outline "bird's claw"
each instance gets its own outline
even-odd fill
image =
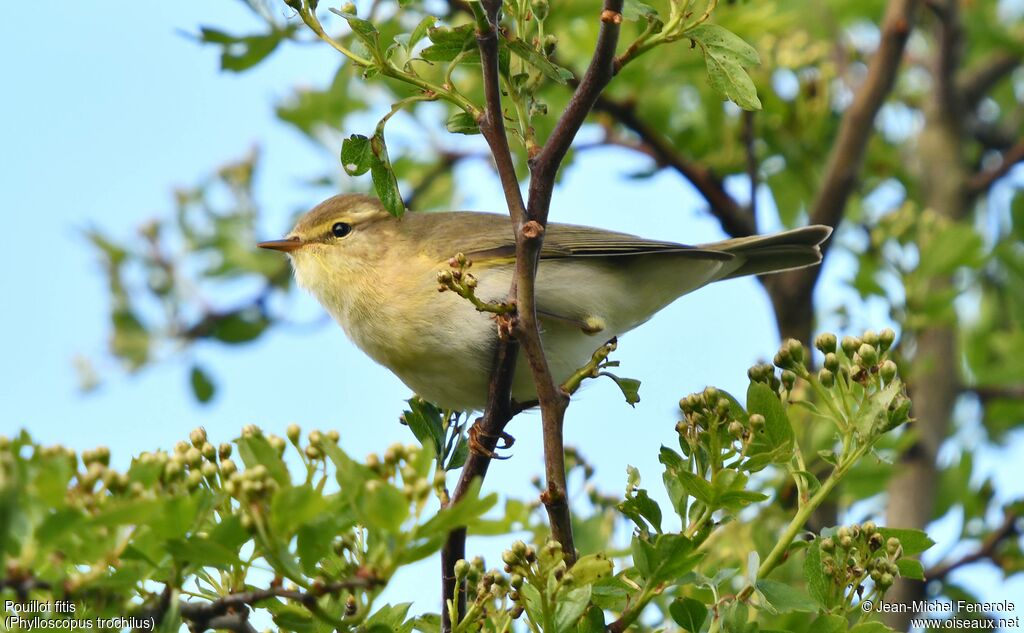
[[[487,433],[480,429],[479,423],[475,423],[468,431],[468,436],[469,450],[474,453],[492,459],[505,460],[511,456],[502,456],[495,453],[494,450],[506,450],[512,447],[516,439],[506,432],[502,431],[497,435]],[[494,449],[489,448],[483,444],[482,440],[491,440],[494,445]]]

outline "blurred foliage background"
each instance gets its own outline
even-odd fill
[[[1007,442],[1019,448],[1024,412],[1024,192],[1024,177],[1017,165],[1024,157],[1024,8],[1019,1],[724,2],[717,7],[713,19],[755,47],[762,63],[749,69],[762,109],[745,113],[709,86],[704,59],[685,42],[648,53],[623,69],[600,101],[569,158],[612,146],[646,158],[646,168],[626,174],[640,184],[668,173],[692,186],[727,235],[740,235],[824,220],[839,227],[828,256],[845,261],[850,292],[815,310],[816,272],[763,279],[782,336],[809,342],[817,321],[850,330],[881,315],[901,333],[895,355],[911,391],[917,425],[890,441],[894,468],[863,467],[831,514],[818,517],[819,525],[834,525],[839,517],[885,516],[888,525],[924,528],[938,519],[955,524],[960,536],[923,582],[898,585],[902,598],[940,595],[973,598],[979,588],[958,584],[950,573],[967,565],[994,565],[1006,578],[1021,572],[1020,502],[972,474],[980,453]],[[286,262],[254,248],[260,220],[261,205],[253,190],[261,158],[256,150],[176,193],[174,208],[132,234],[89,231],[109,283],[110,353],[129,372],[141,371],[201,343],[245,345],[290,322],[285,297],[294,291]],[[374,190],[369,176],[350,177],[336,157],[351,134],[371,135],[391,104],[412,94],[405,85],[361,71],[340,57],[332,82],[295,89],[275,105],[279,120],[330,151],[321,172],[308,175],[310,205],[333,191]],[[486,146],[450,105],[415,101],[392,119],[385,132],[398,189],[410,209],[450,209],[476,184],[454,178],[463,163],[490,164]],[[319,41],[284,4],[251,0],[248,5],[263,27],[245,33],[226,23],[197,28],[196,43],[220,50],[223,71],[244,74],[284,47],[319,46]],[[444,38],[422,26],[431,15],[457,26],[472,21],[464,2],[360,2],[358,14],[371,21],[402,63]],[[579,78],[589,59],[597,25],[588,2],[552,5],[537,45],[557,65]],[[851,122],[859,97],[872,82],[873,58],[896,26],[910,33],[893,83],[875,117]],[[414,66],[425,77],[454,84],[469,99],[480,104],[479,64],[461,48]],[[574,86],[545,78],[525,107],[538,139],[545,139]],[[186,369],[196,400],[208,402],[228,376],[217,376],[197,362]],[[630,2],[622,37],[624,46],[651,25],[645,4]],[[342,19],[322,10],[325,28],[356,51],[362,46]],[[863,157],[842,153],[845,133],[864,140]],[[512,138],[520,174],[525,174],[529,141]],[[102,378],[83,363],[84,385]],[[811,434],[804,441],[824,449],[829,439]],[[837,174],[849,187],[827,188]],[[899,630],[907,623],[896,616],[889,622]]]

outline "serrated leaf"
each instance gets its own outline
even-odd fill
[[[428,61],[452,61],[465,51],[476,51],[475,27],[471,23],[456,27],[446,27],[428,28],[427,33],[432,45],[425,48],[420,52],[420,57]]]
[[[710,86],[721,95],[747,110],[761,110],[761,104],[757,96],[755,85],[744,68],[760,64],[759,56],[756,50],[736,35],[720,26],[705,23],[686,31],[685,35],[698,44],[704,54]]]
[[[341,154],[342,166],[350,176],[360,176],[369,171],[373,162],[373,153],[370,144],[370,139],[363,135],[354,134],[343,140]]]
[[[923,552],[931,547],[936,543],[924,531],[913,529],[904,529],[884,527],[880,527],[878,530],[886,540],[894,536],[899,539],[905,556],[910,556]]]

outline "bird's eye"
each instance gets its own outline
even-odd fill
[[[332,225],[331,231],[334,237],[339,238],[345,237],[347,235],[351,232],[352,228],[350,224],[342,222],[338,222]]]

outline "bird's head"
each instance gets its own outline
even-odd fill
[[[342,194],[327,199],[303,215],[285,238],[258,243],[258,247],[284,252],[291,258],[298,284],[322,298],[335,294],[340,289],[357,285],[368,269],[380,267],[385,261],[400,223],[385,210],[378,200],[362,194]]]

